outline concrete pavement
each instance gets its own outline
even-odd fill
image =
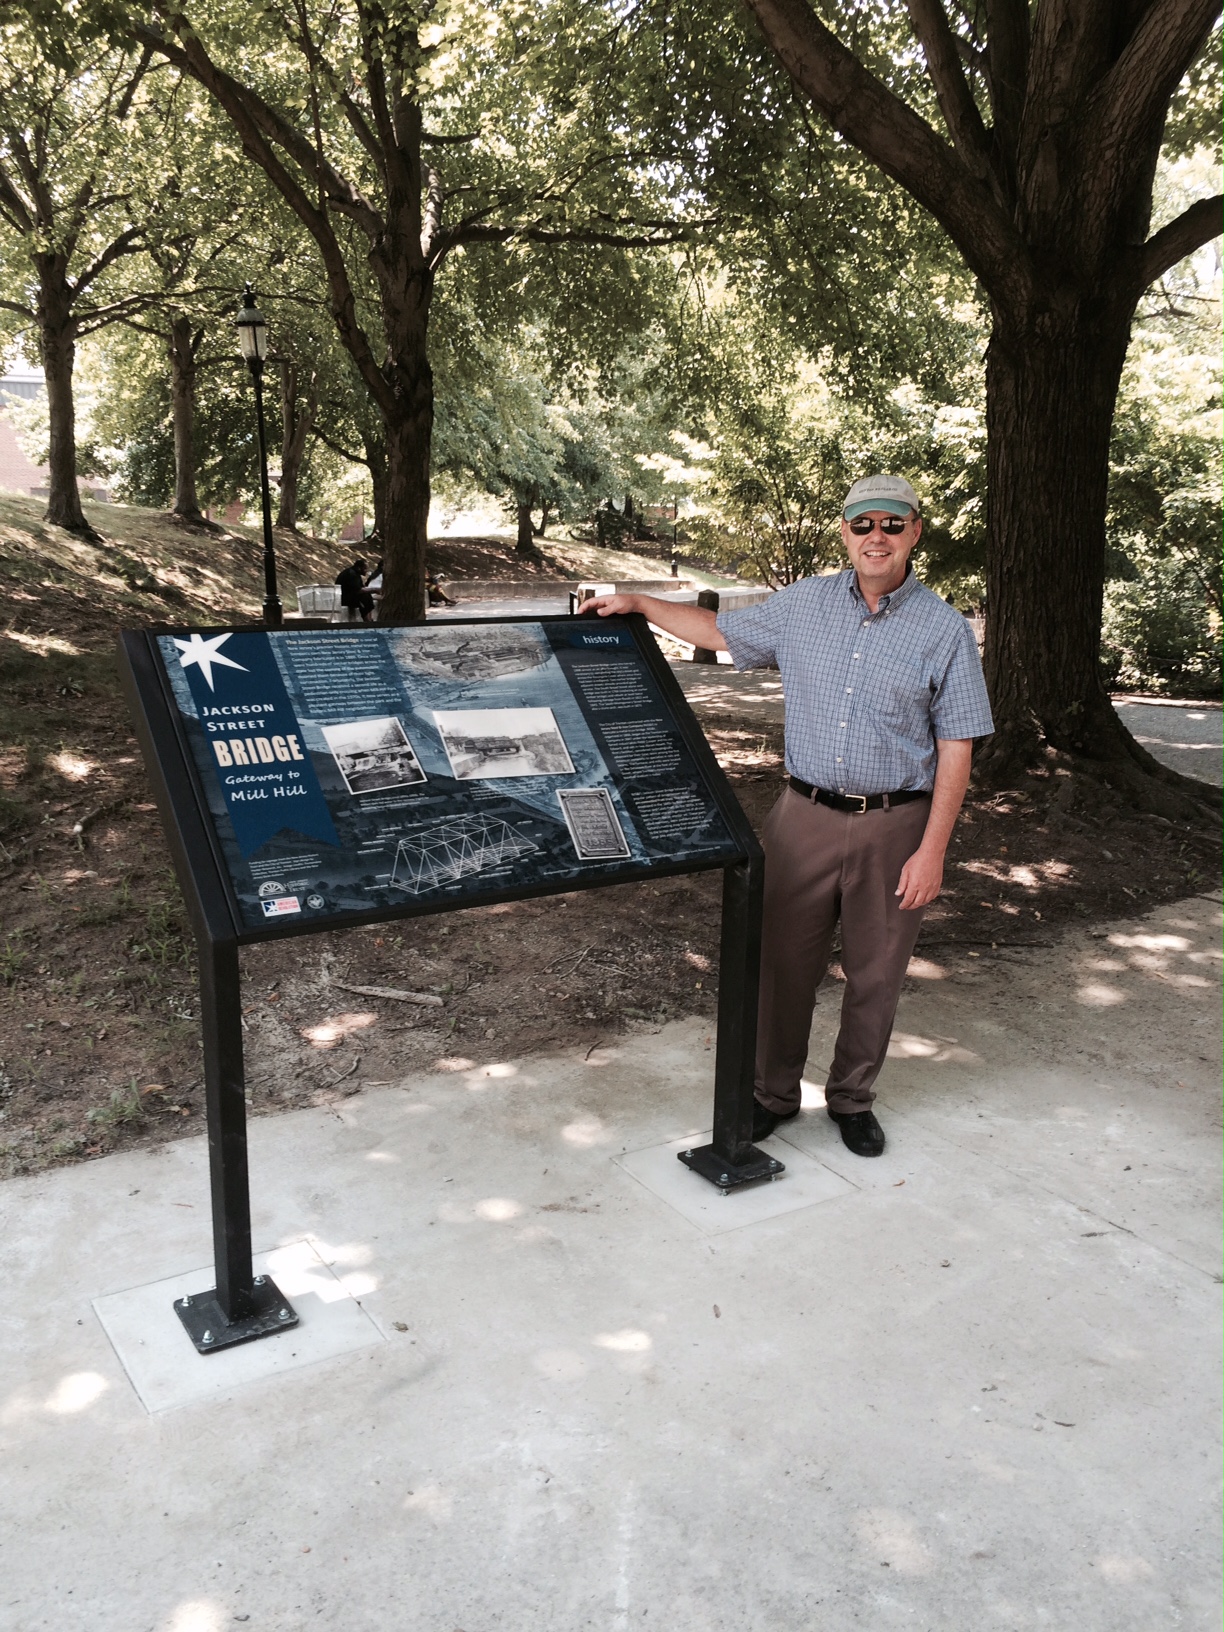
[[[1224,782],[1222,771],[1222,745],[1224,741],[1224,717],[1219,704],[1188,701],[1117,698],[1115,707],[1124,723],[1138,741],[1162,763],[1181,773],[1218,786]]]
[[[1219,901],[1197,898],[1042,951],[914,965],[880,1091],[891,1148],[877,1163],[849,1157],[811,1089],[811,1108],[767,1147],[790,1165],[773,1198],[803,1173],[822,1182],[773,1217],[734,1193],[694,1222],[674,1186],[703,1183],[670,1160],[656,1181],[634,1157],[707,1126],[713,1056],[709,1028],[694,1020],[626,1037],[585,1037],[556,1059],[444,1058],[430,1074],[251,1127],[256,1246],[289,1254],[306,1280],[302,1329],[265,1340],[291,1356],[327,1303],[347,1299],[351,1346],[329,1359],[223,1383],[181,1407],[146,1410],[93,1302],[208,1265],[206,1151],[200,1138],[9,1182],[0,1189],[7,1263],[0,1413],[6,1473],[0,1504],[0,1626],[7,1632],[299,1632],[568,1632],[925,1629],[935,1632],[1196,1632],[1217,1626]],[[198,1358],[166,1305],[147,1330],[190,1383],[231,1357]],[[832,983],[819,996],[808,1076],[822,1082],[839,998]]]

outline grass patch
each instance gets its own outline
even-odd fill
[[[113,1090],[105,1104],[88,1110],[87,1119],[100,1128],[110,1129],[143,1121],[146,1112],[134,1077],[125,1086]]]

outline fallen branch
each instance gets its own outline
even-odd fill
[[[1051,949],[1055,943],[1035,940],[1013,940],[956,938],[952,939],[922,941],[915,948],[915,954],[920,953],[924,950],[939,947],[972,946],[988,946],[992,948],[1024,948]]]
[[[130,798],[126,796],[109,802],[81,817],[72,827],[70,837],[76,841],[79,849],[85,849],[84,836],[86,829],[103,816],[111,814],[130,802]]]
[[[377,988],[333,982],[338,989],[354,994],[372,998],[407,1002],[430,1007],[443,1007],[442,999],[436,995],[414,992],[406,990]]]

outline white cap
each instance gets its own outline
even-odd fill
[[[858,480],[852,485],[846,500],[843,513],[845,519],[850,520],[868,511],[879,510],[899,516],[920,513],[920,502],[914,489],[904,478],[888,474],[877,474]]]

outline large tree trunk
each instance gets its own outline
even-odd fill
[[[425,360],[413,398],[404,403],[397,417],[387,416],[386,433],[385,482],[380,483],[373,468],[377,526],[382,536],[385,567],[384,591],[380,607],[381,622],[423,619],[426,605],[425,578],[428,515],[430,506],[430,461],[433,411],[432,374]],[[382,510],[379,514],[380,490]]]
[[[174,448],[175,484],[172,514],[187,522],[202,524],[205,519],[199,503],[196,486],[194,440],[196,357],[197,338],[193,336],[191,320],[185,316],[178,316],[172,321],[169,337],[169,353],[171,380],[171,404]]]
[[[1128,298],[1095,289],[1090,301],[1067,288],[1050,292],[1019,318],[996,309],[987,359],[987,585],[985,665],[996,729],[977,759],[978,774],[989,784],[1008,785],[1039,761],[1045,744],[1080,761],[1112,766],[1110,781],[1132,785],[1139,771],[1171,784],[1177,780],[1136,743],[1119,721],[1102,678],[1099,660],[1106,543],[1105,524],[1111,426],[1133,313]]]
[[[312,373],[306,392],[306,397],[299,413],[298,396],[299,375],[296,364],[287,363],[282,367],[281,382],[282,444],[280,490],[277,526],[293,530],[297,527],[298,489],[308,439],[318,408],[317,376]]]
[[[77,484],[73,379],[75,355],[75,325],[66,273],[66,263],[63,255],[37,255],[39,276],[38,316],[40,354],[46,382],[49,417],[49,494],[46,521],[74,531],[93,535],[93,530],[85,517]]]

